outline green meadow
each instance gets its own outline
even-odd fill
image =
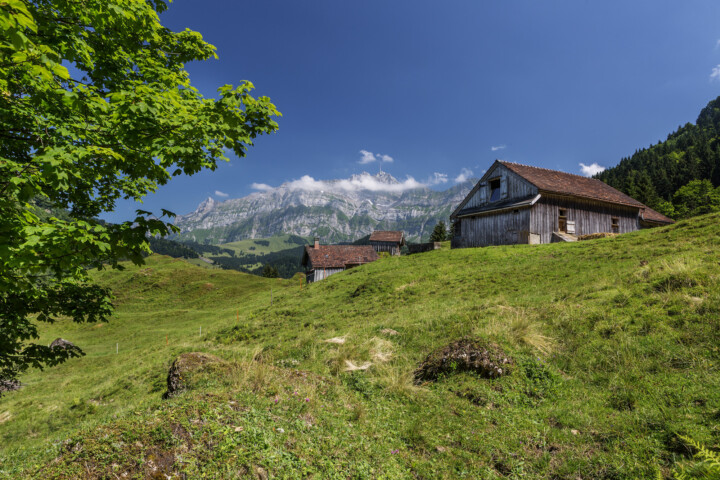
[[[227,248],[235,251],[237,255],[247,254],[262,255],[298,247],[303,239],[307,245],[312,242],[312,238],[307,239],[296,235],[282,234],[262,239],[248,239],[227,243],[220,245],[221,248]]]
[[[435,251],[417,255],[385,258],[304,287],[299,279],[265,279],[232,271],[210,270],[161,256],[150,256],[145,266],[96,273],[96,281],[114,288],[117,310],[110,323],[79,325],[61,322],[43,328],[42,343],[61,336],[81,346],[88,355],[22,378],[24,388],[0,398],[0,476],[7,478],[474,478],[663,478],[706,467],[695,456],[700,445],[716,450],[720,442],[720,215],[714,214],[679,222],[673,226],[577,243]],[[412,372],[433,351],[466,336],[495,344],[513,359],[507,375],[488,380],[472,372],[451,369],[435,381],[416,383]],[[178,354],[193,351],[208,352],[226,361],[188,376],[188,392],[162,401],[168,367]]]

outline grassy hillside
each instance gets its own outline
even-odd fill
[[[298,247],[296,246],[308,244],[313,240],[293,235],[284,234],[262,239],[247,239],[220,245],[223,248],[228,248],[235,251],[236,255],[247,254],[262,255]],[[300,243],[302,240],[304,243]]]
[[[270,281],[231,272],[210,271],[151,257],[151,275],[137,269],[103,273],[100,280],[112,284],[119,298],[118,319],[105,326],[54,327],[47,340],[59,332],[86,347],[89,356],[26,379],[27,387],[0,400],[0,451],[1,471],[9,477],[86,478],[145,477],[186,473],[188,478],[276,477],[281,478],[643,478],[667,475],[690,460],[695,449],[679,436],[684,434],[714,449],[720,444],[720,286],[720,215],[709,215],[664,228],[579,243],[436,251],[405,257],[386,258],[301,289],[296,281]],[[493,379],[452,368],[437,380],[414,385],[413,372],[430,352],[464,336],[495,343],[512,359],[508,375]],[[193,349],[217,354],[230,362],[192,380],[192,390],[169,401],[160,400],[166,368],[175,354]],[[115,339],[121,331],[126,339],[142,339],[142,346],[121,356],[114,353]],[[63,423],[54,429],[45,424],[56,417]],[[177,332],[167,347],[163,335]],[[75,427],[83,427],[61,443]],[[267,290],[273,285],[273,305]]]
[[[143,268],[131,267],[124,271],[105,271],[95,275],[98,281],[113,288],[115,295],[116,313],[109,323],[79,324],[65,322],[43,327],[40,342],[46,344],[60,336],[79,345],[87,355],[42,372],[33,372],[21,379],[25,386],[20,391],[7,394],[0,399],[0,472],[9,467],[6,455],[24,457],[29,450],[40,451],[84,425],[91,425],[130,413],[148,403],[153,403],[164,390],[167,369],[173,357],[181,352],[210,346],[205,337],[219,326],[232,324],[248,299],[257,297],[269,300],[271,288],[282,288],[282,282],[230,271],[208,270],[190,265],[184,260],[152,255]]]

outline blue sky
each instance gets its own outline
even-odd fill
[[[262,188],[308,176],[317,179],[345,178],[365,170],[375,174],[380,166],[397,178],[448,188],[463,171],[479,176],[496,158],[581,174],[581,164],[612,166],[636,150],[663,139],[681,124],[694,122],[701,108],[720,93],[720,1],[568,1],[392,0],[366,0],[355,2],[331,0],[203,0],[175,0],[160,21],[172,30],[194,29],[217,48],[220,59],[187,65],[193,84],[207,96],[214,96],[217,87],[247,79],[255,83],[257,95],[268,95],[283,114],[277,134],[259,138],[247,157],[191,177],[177,177],[145,201],[144,208],[154,212],[166,208],[178,214],[188,213],[209,195],[219,200],[244,196]],[[137,205],[125,201],[104,218],[115,222],[130,219]]]

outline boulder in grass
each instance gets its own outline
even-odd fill
[[[496,378],[509,373],[508,367],[513,363],[512,359],[496,344],[479,339],[469,338],[463,338],[430,353],[415,371],[414,375],[416,384],[436,380],[442,376],[465,371],[471,371],[485,378]]]
[[[169,370],[167,378],[167,391],[162,397],[166,399],[176,395],[188,388],[188,382],[191,375],[202,370],[212,365],[221,365],[226,363],[223,360],[216,356],[210,354],[199,352],[190,352],[182,354],[176,358]]]
[[[61,338],[56,338],[50,345],[50,349],[60,348],[65,350],[69,349],[73,348],[72,349],[76,348],[74,344],[71,342]]]
[[[21,384],[18,380],[10,379],[0,379],[0,393],[19,390]]]

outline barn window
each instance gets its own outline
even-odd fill
[[[611,224],[612,232],[615,233],[619,233],[619,218],[617,217],[612,217],[612,226]]]
[[[514,209],[513,212],[513,214],[517,214],[519,213],[519,209]]]
[[[491,194],[490,197],[490,202],[496,201],[500,199],[501,191],[501,182],[500,178],[490,180],[490,190]]]

